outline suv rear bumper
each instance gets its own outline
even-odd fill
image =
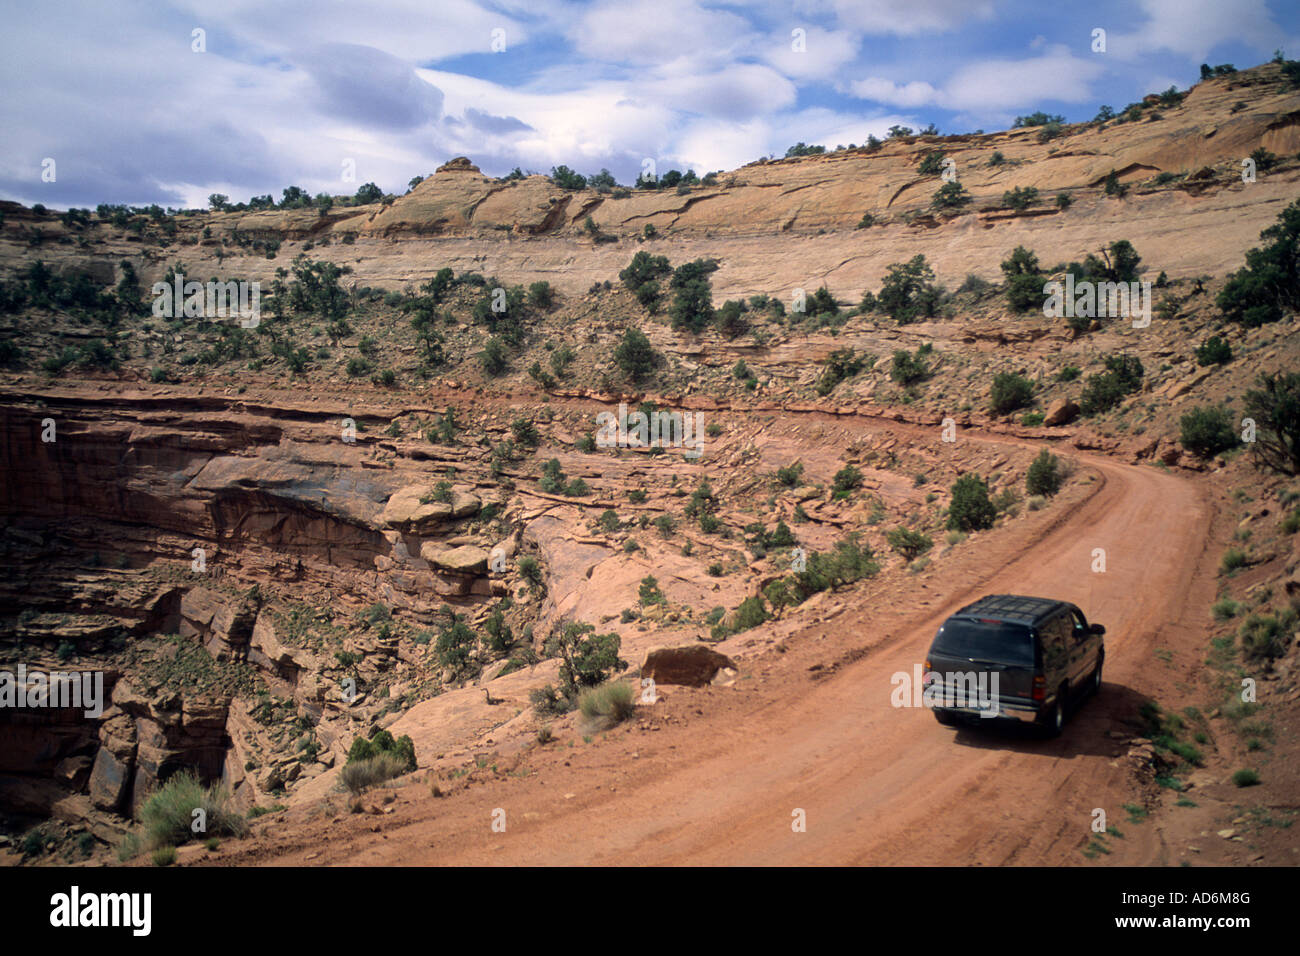
[[[999,701],[995,714],[972,707],[937,707],[933,708],[956,717],[969,718],[976,720],[1009,720],[1025,723],[1038,723],[1047,706],[1042,706]]]

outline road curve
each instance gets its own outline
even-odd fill
[[[1204,586],[1211,507],[1198,484],[1172,473],[1083,454],[1075,460],[1094,476],[1092,490],[1028,540],[1012,531],[991,533],[981,545],[986,569],[918,610],[891,608],[896,624],[882,624],[868,584],[860,601],[835,619],[829,646],[860,648],[823,680],[810,680],[804,666],[776,668],[756,700],[727,705],[726,690],[705,691],[724,703],[669,735],[615,734],[593,746],[566,751],[549,748],[524,763],[535,772],[435,799],[418,785],[383,834],[354,829],[322,844],[317,827],[289,822],[273,843],[259,841],[219,862],[364,865],[527,864],[773,865],[1056,864],[1080,862],[1096,807],[1118,815],[1134,786],[1109,731],[1131,731],[1138,704],[1185,676],[1157,665],[1157,646],[1192,661],[1203,656],[1203,626],[1213,589]],[[1030,733],[943,728],[927,710],[891,707],[891,676],[920,662],[939,623],[950,611],[982,594],[999,592],[1050,595],[1073,601],[1108,628],[1105,684],[1099,697],[1086,702],[1058,740],[1043,740]],[[1135,834],[1108,862],[1161,863],[1155,836]],[[490,828],[496,809],[509,821],[504,833]],[[807,821],[802,833],[791,826],[799,810]],[[1098,549],[1104,551],[1105,571],[1095,571]]]

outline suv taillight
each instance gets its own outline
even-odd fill
[[[1041,702],[1045,700],[1045,679],[1042,675],[1037,675],[1033,678],[1032,695],[1032,700]]]

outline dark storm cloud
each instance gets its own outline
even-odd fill
[[[443,92],[416,76],[411,64],[374,48],[350,44],[328,44],[295,53],[291,59],[308,74],[315,85],[316,107],[322,114],[377,128],[391,130],[407,130],[435,123],[442,117]]]
[[[464,113],[464,121],[469,125],[482,132],[494,134],[503,134],[530,131],[535,128],[512,116],[498,116],[472,108],[467,108]],[[458,123],[459,121],[449,118],[448,123]]]
[[[200,182],[266,182],[268,187],[291,178],[259,132],[222,122],[209,125],[198,122],[186,129],[157,129],[144,134],[123,127],[110,117],[87,118],[87,122],[46,142],[38,153],[27,156],[17,170],[0,175],[0,196],[28,196],[51,207],[94,206],[103,201],[184,206],[185,198],[178,184]],[[52,182],[42,182],[42,160],[48,157],[55,161],[56,180]]]

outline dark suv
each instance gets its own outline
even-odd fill
[[[1066,720],[1068,705],[1073,699],[1101,688],[1105,629],[1100,624],[1089,624],[1077,606],[1060,600],[1010,595],[991,595],[960,609],[943,623],[932,642],[925,665],[926,698],[940,723],[950,725],[960,721],[990,717],[1034,723],[1053,735],[1059,734]]]

